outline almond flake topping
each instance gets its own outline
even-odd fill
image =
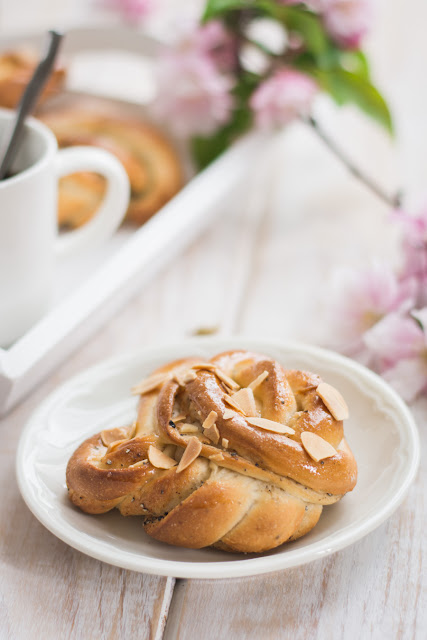
[[[253,390],[261,384],[268,376],[268,371],[265,371],[262,373],[249,384],[248,387],[249,388]]]
[[[223,454],[222,453],[219,453],[209,456],[209,460],[212,460],[216,462],[219,461],[217,462],[224,460]]]
[[[209,444],[209,445],[213,442],[210,440],[204,435],[199,432],[193,436],[191,437],[195,437],[200,440],[200,442],[204,443],[205,444]],[[184,438],[188,440],[189,436],[187,435],[183,435]]]
[[[251,388],[243,388],[237,392],[232,395],[233,400],[241,409],[246,416],[256,417],[257,413],[254,395]]]
[[[197,364],[193,365],[193,369],[200,370],[198,369],[210,371],[212,372],[216,369],[215,365],[214,365],[210,363],[195,363]]]
[[[227,395],[225,395],[223,399],[227,404],[240,413],[244,413],[239,403],[234,400],[234,397]]]
[[[219,441],[220,435],[217,427],[216,424],[212,425],[206,429],[204,429],[204,435],[206,435],[210,440],[212,442],[216,445]]]
[[[187,369],[189,370],[179,371],[179,370],[174,374],[174,378],[177,383],[182,387],[189,382],[190,382],[196,379],[196,372],[191,369]]]
[[[155,467],[161,469],[169,469],[177,465],[176,461],[152,445],[150,445],[148,452],[148,458],[151,464]]]
[[[117,440],[108,445],[105,455],[106,456],[116,449],[122,444],[129,441],[128,440],[126,437],[125,439]]]
[[[260,428],[265,430],[281,434],[295,434],[295,430],[289,427],[278,422],[263,418],[256,418],[248,417],[247,422],[252,425]]]
[[[341,393],[335,388],[327,383],[323,382],[318,385],[316,390],[318,395],[322,400],[334,418],[339,421],[344,420],[349,418],[349,409]]]
[[[198,438],[194,437],[190,437],[186,448],[183,454],[176,471],[178,473],[182,471],[188,467],[199,455],[202,449],[202,445]]]
[[[306,431],[301,433],[301,441],[305,450],[311,458],[317,462],[323,459],[331,457],[337,453],[334,447],[328,442],[316,434],[311,432]]]
[[[199,430],[197,426],[192,424],[187,423],[183,423],[180,427],[180,433],[184,434],[187,433],[197,433]]]
[[[137,462],[131,465],[129,465],[128,469],[132,469],[142,467],[148,462],[148,459],[144,459],[142,460]]]
[[[229,445],[229,440],[225,438],[222,438],[222,441],[221,441],[223,448],[227,449]]]
[[[211,411],[207,417],[204,421],[202,425],[203,429],[207,429],[212,426],[215,422],[218,416],[218,415],[215,411]]]
[[[140,382],[134,386],[133,386],[131,390],[132,394],[137,395],[139,394],[142,395],[154,390],[161,385],[171,378],[169,373],[159,373],[144,379]]]
[[[101,439],[104,445],[107,446],[124,439],[129,439],[134,430],[133,425],[130,427],[123,427],[104,430],[101,433]]]
[[[225,409],[222,416],[224,420],[227,420],[233,418],[235,414],[231,409]]]
[[[236,382],[218,367],[210,363],[199,363],[193,366],[194,369],[201,369],[206,370],[212,372],[221,380],[231,389],[237,391],[240,387]]]
[[[235,391],[237,391],[240,387],[233,379],[226,374],[220,369],[216,367],[215,369],[215,373],[218,378],[223,382],[231,389]]]

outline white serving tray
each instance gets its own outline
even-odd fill
[[[265,136],[253,133],[242,139],[207,168],[189,181],[183,189],[147,223],[137,230],[122,229],[94,255],[58,267],[56,292],[48,312],[31,330],[8,349],[0,349],[0,416],[8,411],[61,361],[108,319],[134,292],[150,281],[157,272],[180,253],[226,209],[226,203],[245,178],[254,158],[265,143]],[[155,53],[159,43],[153,39],[125,29],[75,29],[66,34],[64,55],[72,56],[88,50],[99,52],[105,50],[107,57],[113,49],[140,56],[146,60]],[[2,40],[1,49],[23,43],[38,46],[41,42],[41,36],[30,36],[17,40]],[[88,91],[89,77],[80,76],[81,84],[77,72],[71,74],[71,89]],[[115,96],[116,91],[103,90],[103,83],[93,84],[94,93]],[[148,79],[144,91],[150,93]],[[123,85],[119,90],[123,97]],[[135,100],[141,96],[131,96]]]

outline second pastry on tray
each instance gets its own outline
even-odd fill
[[[39,117],[55,134],[60,148],[79,145],[87,145],[101,147],[113,153],[122,163],[129,177],[131,188],[131,200],[126,216],[128,221],[138,225],[143,224],[176,194],[183,184],[181,162],[175,149],[166,137],[153,125],[138,120],[106,114],[100,115],[90,110],[69,109],[46,112]],[[102,200],[106,186],[105,180],[100,176],[90,173],[79,173],[61,178],[59,191],[58,222],[61,227],[76,228],[86,223],[94,214]]]

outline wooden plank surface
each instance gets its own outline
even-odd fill
[[[173,583],[172,579],[143,575],[109,566],[85,556],[69,547],[50,533],[33,517],[20,496],[15,478],[14,462],[18,438],[23,425],[32,410],[52,387],[52,380],[44,385],[24,404],[0,422],[0,432],[3,443],[0,455],[0,480],[2,491],[0,526],[0,638],[115,638],[125,632],[134,633],[134,637],[155,638],[157,629],[164,616],[164,607],[168,606]],[[80,369],[82,360],[78,357],[63,368],[70,374]],[[60,373],[56,378],[57,383],[65,378]],[[93,362],[87,355],[83,360]]]
[[[0,485],[4,488],[0,507],[0,629],[4,629],[5,638],[19,639],[28,637],[59,638],[114,638],[122,636],[160,639],[173,590],[173,579],[144,575],[109,566],[90,558],[70,548],[47,531],[30,513],[19,494],[15,478],[14,462],[19,435],[30,414],[48,393],[77,372],[100,360],[167,340],[171,342],[189,336],[202,326],[224,327],[231,322],[230,316],[232,312],[230,278],[239,268],[245,212],[242,208],[239,216],[231,216],[237,205],[230,203],[230,212],[225,212],[226,225],[222,221],[191,247],[181,259],[139,294],[102,330],[45,382],[19,407],[0,421],[0,429],[5,445],[0,451]]]
[[[166,640],[230,638],[236,640],[281,638],[326,640],[331,638],[424,639],[427,622],[426,512],[424,490],[427,480],[426,464],[423,460],[417,479],[400,509],[381,527],[354,545],[327,558],[304,566],[266,576],[226,581],[177,580],[165,635]],[[314,140],[305,139],[308,133],[302,129],[284,135],[283,144],[276,147],[280,166],[288,166],[291,158],[296,165],[295,172],[279,177],[281,197],[267,208],[259,215],[253,231],[256,235],[256,244],[247,273],[247,280],[237,313],[236,330],[244,334],[314,341],[329,335],[321,321],[320,327],[314,326],[325,307],[329,278],[338,264],[356,264],[374,257],[389,257],[393,254],[394,236],[382,205],[376,203],[338,167],[333,170],[327,161],[326,151]],[[330,202],[314,190],[309,193],[293,186],[306,152],[317,169],[318,191],[330,191],[334,183],[348,196],[348,205],[341,210],[339,200]],[[424,424],[427,413],[427,401],[420,401],[414,408],[419,425]],[[287,207],[291,202],[302,214],[298,219],[286,220]],[[427,445],[425,429],[421,434],[423,447]],[[318,198],[319,207],[311,206],[312,197]]]

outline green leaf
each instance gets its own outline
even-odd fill
[[[359,75],[347,71],[340,68],[328,71],[313,70],[313,74],[324,89],[327,90],[339,105],[349,102],[352,102],[380,123],[391,133],[393,132],[392,118],[386,102],[377,89],[367,80]]]
[[[363,52],[359,50],[355,51],[345,51],[341,52],[340,59],[340,65],[346,70],[367,80],[371,79],[370,78],[370,73],[368,60]]]
[[[212,136],[207,138],[200,137],[196,137],[191,140],[191,148],[192,156],[196,165],[199,170],[203,169],[228,148],[231,141],[225,131],[221,129]]]
[[[228,12],[228,11],[252,8],[257,4],[256,0],[208,0],[205,9],[202,19],[202,22],[206,22],[210,20],[221,16]]]
[[[332,40],[327,33],[320,17],[301,5],[293,7],[284,6],[276,3],[272,3],[267,0],[262,0],[260,3],[265,11],[273,18],[279,21],[284,26],[287,31],[298,34],[302,39],[305,45],[305,49],[302,55],[313,61],[318,68],[323,69],[331,69],[340,66],[342,52],[338,46]]]
[[[288,30],[298,32],[304,40],[308,49],[313,52],[316,56],[321,56],[327,53],[331,48],[331,43],[318,16],[300,7],[279,7],[275,17],[279,19],[285,26]]]
[[[319,16],[302,5],[296,6],[285,6],[273,0],[208,0],[202,20],[204,22],[217,18],[227,19],[227,14],[244,10],[249,10],[255,15],[268,17],[279,22],[289,31],[298,33],[303,40],[308,51],[314,54],[319,67],[329,68],[337,64],[340,51],[327,34]]]

